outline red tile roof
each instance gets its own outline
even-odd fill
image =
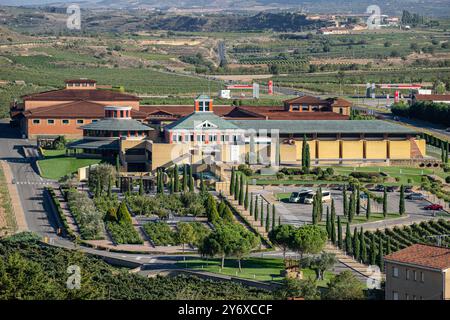
[[[121,93],[116,91],[109,90],[87,89],[62,89],[60,90],[56,90],[38,93],[25,96],[22,97],[24,101],[74,101],[78,100],[95,101],[139,101],[140,99],[136,96],[128,94]]]
[[[45,107],[41,107],[25,111],[24,116],[28,118],[97,118],[103,118],[105,105],[97,103],[86,101],[73,101],[75,102],[66,103]],[[136,110],[132,109],[131,114],[133,118],[142,119],[146,119],[146,114]]]
[[[443,270],[450,268],[450,248],[447,248],[435,246],[420,244],[416,244],[396,252],[389,255],[385,256],[385,261],[388,261],[408,264],[430,268],[434,269]]]
[[[435,94],[428,95],[418,94],[417,94],[413,96],[416,100],[423,101],[450,101],[450,94],[439,95]]]
[[[314,105],[319,104],[327,104],[327,101],[321,99],[316,97],[312,96],[305,95],[305,96],[298,97],[284,101],[285,103],[292,104],[304,104],[302,103]]]
[[[96,80],[89,79],[85,79],[81,78],[82,79],[71,79],[65,80],[65,83],[96,83]]]

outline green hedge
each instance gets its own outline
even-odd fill
[[[46,190],[49,192],[51,200],[56,208],[56,211],[58,215],[58,217],[62,224],[65,232],[70,239],[75,239],[76,237],[75,233],[71,229],[68,224],[67,219],[62,209],[60,202],[57,198],[54,190],[50,187],[46,187]]]
[[[134,228],[132,224],[128,223],[107,222],[106,227],[111,236],[116,244],[142,244],[144,243],[139,234]]]

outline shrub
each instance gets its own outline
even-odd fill
[[[446,183],[450,184],[450,176],[447,176],[445,180],[446,182]]]
[[[143,244],[143,240],[140,238],[139,234],[135,229],[131,223],[120,223],[108,221],[106,224],[107,229],[116,244]]]
[[[358,179],[368,179],[377,178],[381,177],[381,173],[375,172],[353,172],[349,175],[352,177]]]
[[[149,222],[143,226],[144,230],[155,246],[159,246],[178,245],[177,241],[176,232],[172,231],[170,227],[167,223],[161,222]]]

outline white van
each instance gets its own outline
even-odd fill
[[[317,194],[314,192],[310,192],[305,196],[304,201],[305,204],[313,204],[314,198],[314,196]],[[322,202],[329,202],[332,200],[330,191],[322,191]]]
[[[290,197],[289,200],[290,203],[300,203],[304,201],[305,196],[314,191],[310,190],[303,190],[303,189],[297,192],[293,192]]]

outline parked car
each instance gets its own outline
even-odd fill
[[[405,186],[404,191],[406,193],[412,193],[413,191],[412,187],[408,187],[410,186],[406,187]]]
[[[367,198],[368,200],[368,195],[365,193],[360,193],[360,199],[366,200]]]
[[[406,199],[411,200],[424,200],[425,198],[423,194],[419,193],[412,193],[408,195],[407,194]]]
[[[378,185],[374,187],[373,190],[374,191],[383,192],[385,188],[383,185]]]
[[[393,186],[388,186],[386,189],[387,192],[395,192],[398,188],[399,187]]]
[[[311,190],[302,190],[298,192],[293,192],[290,197],[289,200],[290,203],[299,203],[304,202],[305,196],[308,194],[314,192]]]
[[[314,196],[317,194],[314,192],[310,192],[305,196],[304,201],[305,204],[312,204],[314,200]],[[332,200],[330,191],[322,191],[322,202],[328,202]]]
[[[425,207],[424,209],[426,210],[439,211],[443,210],[443,206],[438,204],[432,204],[430,205]]]

